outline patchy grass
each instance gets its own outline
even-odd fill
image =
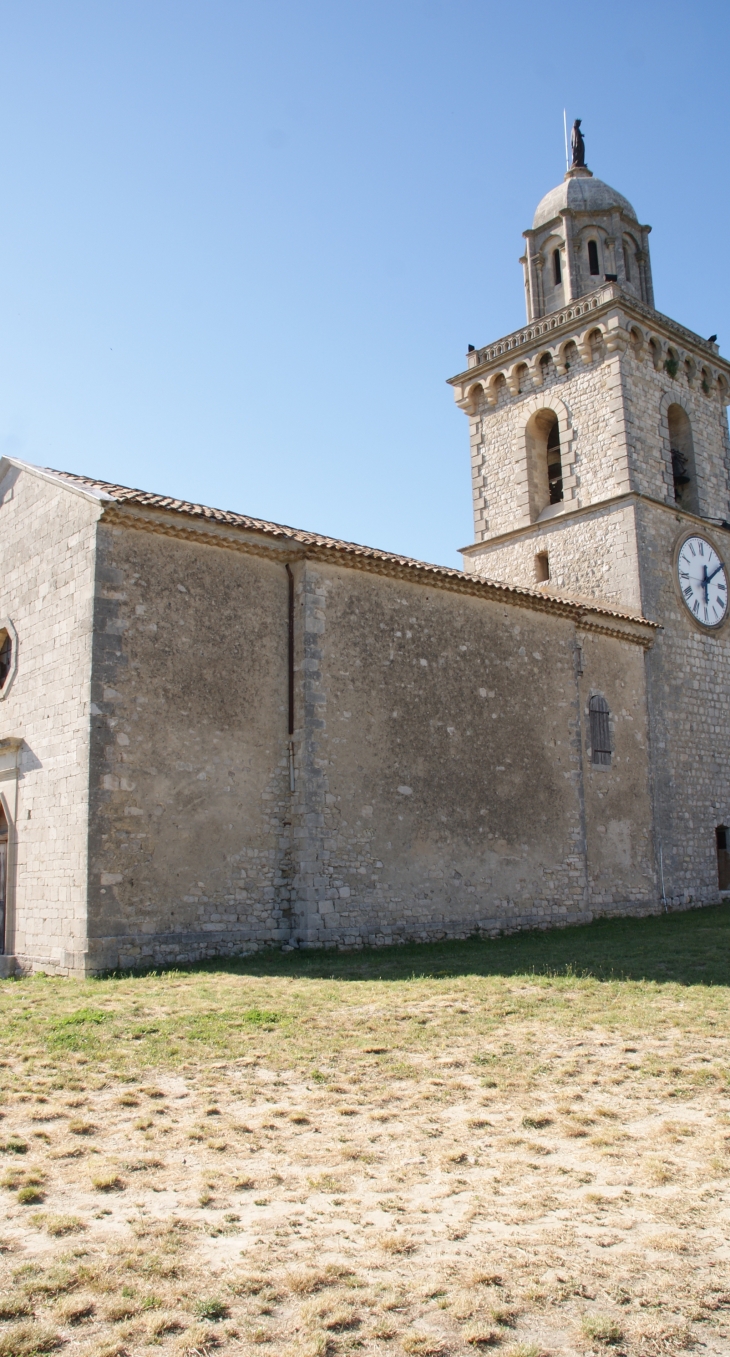
[[[590,1350],[641,1355],[680,1353],[701,1342],[707,1355],[727,1353],[730,1336],[730,1269],[723,1253],[730,1164],[730,909],[722,907],[638,921],[612,921],[560,932],[356,953],[273,954],[190,969],[75,983],[42,977],[0,984],[0,1019],[5,1038],[0,1066],[0,1141],[4,1218],[0,1252],[0,1357],[26,1357],[63,1346],[99,1357],[142,1357],[151,1346],[175,1354],[368,1354],[577,1354]]]

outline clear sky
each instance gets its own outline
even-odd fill
[[[0,0],[0,450],[35,462],[228,508],[449,564],[471,536],[467,425],[443,380],[464,368],[467,343],[485,344],[523,323],[522,238],[538,200],[564,173],[562,110],[583,119],[589,168],[626,195],[654,230],[651,241],[657,307],[730,350],[728,2],[616,0],[610,6],[399,0]]]

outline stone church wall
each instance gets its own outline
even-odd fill
[[[726,409],[716,387],[705,395],[698,375],[690,385],[685,368],[680,367],[674,379],[663,368],[657,371],[647,355],[640,361],[630,348],[622,357],[623,389],[626,414],[626,433],[629,455],[632,489],[652,498],[675,504],[666,411],[670,403],[680,404],[688,415],[692,429],[697,476],[700,515],[727,519],[729,511],[730,458],[728,454],[728,426]]]
[[[496,929],[508,922],[579,918],[584,910],[580,809],[574,754],[577,716],[571,627],[560,620],[377,576],[307,564],[308,589],[318,589],[321,628],[316,637],[320,698],[310,757],[321,770],[319,811],[327,845],[319,879],[300,883],[316,889],[309,916],[311,942],[375,943]]]
[[[578,632],[582,672],[579,676],[587,869],[589,902],[593,915],[610,911],[617,899],[642,907],[657,899],[657,878],[652,823],[650,744],[646,698],[646,653],[635,645],[592,633]],[[589,703],[595,694],[603,695],[609,704],[612,750],[610,766],[594,764],[591,757]]]
[[[300,571],[297,594],[317,627],[305,636],[306,706],[317,715],[304,737],[296,894],[307,905],[299,936],[303,945],[382,943],[575,922],[599,912],[646,910],[654,903],[643,650],[612,638],[588,636],[578,651],[572,620],[361,572],[308,562]],[[611,768],[587,775],[584,706],[593,692],[604,691],[614,715],[616,751]]]
[[[622,381],[619,355],[596,359],[590,364],[579,362],[564,375],[559,375],[553,363],[548,366],[543,386],[536,386],[526,377],[523,394],[513,398],[503,386],[497,405],[491,409],[483,399],[477,418],[471,421],[472,476],[475,511],[475,541],[486,541],[525,523],[524,488],[527,477],[522,431],[535,409],[553,408],[561,420],[561,456],[566,503],[575,508],[629,490],[622,425],[615,417],[621,402]]]
[[[646,345],[640,358],[631,343],[624,352],[595,357],[589,365],[579,361],[561,376],[552,362],[547,366],[544,385],[535,388],[526,377],[524,394],[514,398],[502,385],[497,406],[489,408],[485,399],[471,424],[472,464],[476,546],[465,555],[466,566],[485,577],[533,585],[536,581],[535,557],[538,552],[549,552],[551,586],[564,593],[639,610],[641,603],[631,505],[610,505],[594,516],[586,516],[585,509],[631,491],[675,506],[667,410],[670,404],[681,404],[689,418],[693,435],[699,512],[722,520],[730,515],[730,458],[726,410],[715,385],[705,394],[698,370],[691,381],[683,364],[673,379],[663,367],[657,370]],[[539,408],[551,408],[559,415],[566,512],[527,525],[524,500],[527,475],[523,430],[531,414]],[[571,515],[581,507],[584,512],[579,520]]]
[[[540,553],[548,553],[551,579],[543,585],[546,591],[600,600],[610,605],[640,611],[641,605],[633,503],[623,500],[566,518],[558,516],[492,545],[485,543],[484,549],[466,558],[466,566],[483,577],[536,587],[536,556]]]
[[[695,522],[671,511],[640,502],[637,508],[645,613],[662,618],[663,629],[647,659],[652,730],[657,848],[662,847],[666,895],[673,904],[710,903],[718,899],[718,884],[715,827],[730,824],[730,624],[726,624],[719,632],[706,632],[694,623],[680,599],[671,563],[678,540],[697,528]],[[730,534],[704,526],[699,530],[713,541],[722,559],[727,560]]]
[[[231,550],[101,523],[99,533],[93,693],[96,710],[92,732],[89,903],[89,965],[94,968],[188,961],[211,955],[241,952],[289,937],[287,695],[287,578],[283,565]]]
[[[18,767],[0,781],[0,789],[10,829],[6,942],[6,953],[17,956],[21,968],[42,968],[68,974],[84,967],[86,913],[89,718],[96,520],[99,514],[99,501],[34,474],[26,474],[7,462],[0,488],[0,530],[4,547],[0,615],[11,620],[17,633],[17,672],[0,705],[0,738],[22,740]]]
[[[93,689],[89,898],[89,969],[183,962],[273,945],[357,946],[589,920],[596,912],[644,912],[654,906],[641,647],[586,634],[578,646],[573,619],[292,555],[295,596],[295,787],[290,792],[287,739],[287,576],[283,561],[101,522],[99,531]],[[599,778],[586,771],[586,711],[591,692],[605,691],[615,721],[615,758]],[[620,808],[632,804],[631,825]]]

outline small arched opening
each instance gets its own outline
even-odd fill
[[[522,363],[517,366],[515,374],[516,378],[518,394],[522,394],[529,389],[529,369],[527,363]]]
[[[579,353],[575,341],[571,340],[565,344],[562,353],[562,360],[567,373],[572,368],[576,368],[579,363]]]
[[[682,406],[675,403],[668,407],[667,416],[675,500],[678,505],[688,512],[699,513],[696,479],[695,459],[691,425],[686,412]]]
[[[598,276],[600,273],[598,247],[597,241],[591,238],[588,242],[588,253],[589,271],[592,276]]]
[[[531,516],[534,521],[548,506],[557,505],[563,502],[563,478],[558,417],[552,409],[543,409],[535,413],[528,422],[526,433],[531,506]]]
[[[604,354],[604,347],[603,334],[599,328],[592,330],[588,337],[588,343],[590,348],[591,362],[598,362],[602,361]]]

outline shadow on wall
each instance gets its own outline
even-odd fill
[[[522,933],[499,939],[403,945],[343,954],[337,951],[267,952],[245,958],[220,959],[185,969],[197,972],[360,981],[377,980],[403,981],[412,978],[443,978],[464,975],[536,976],[643,981],[688,985],[730,986],[730,904],[635,919],[600,920],[585,926]]]

